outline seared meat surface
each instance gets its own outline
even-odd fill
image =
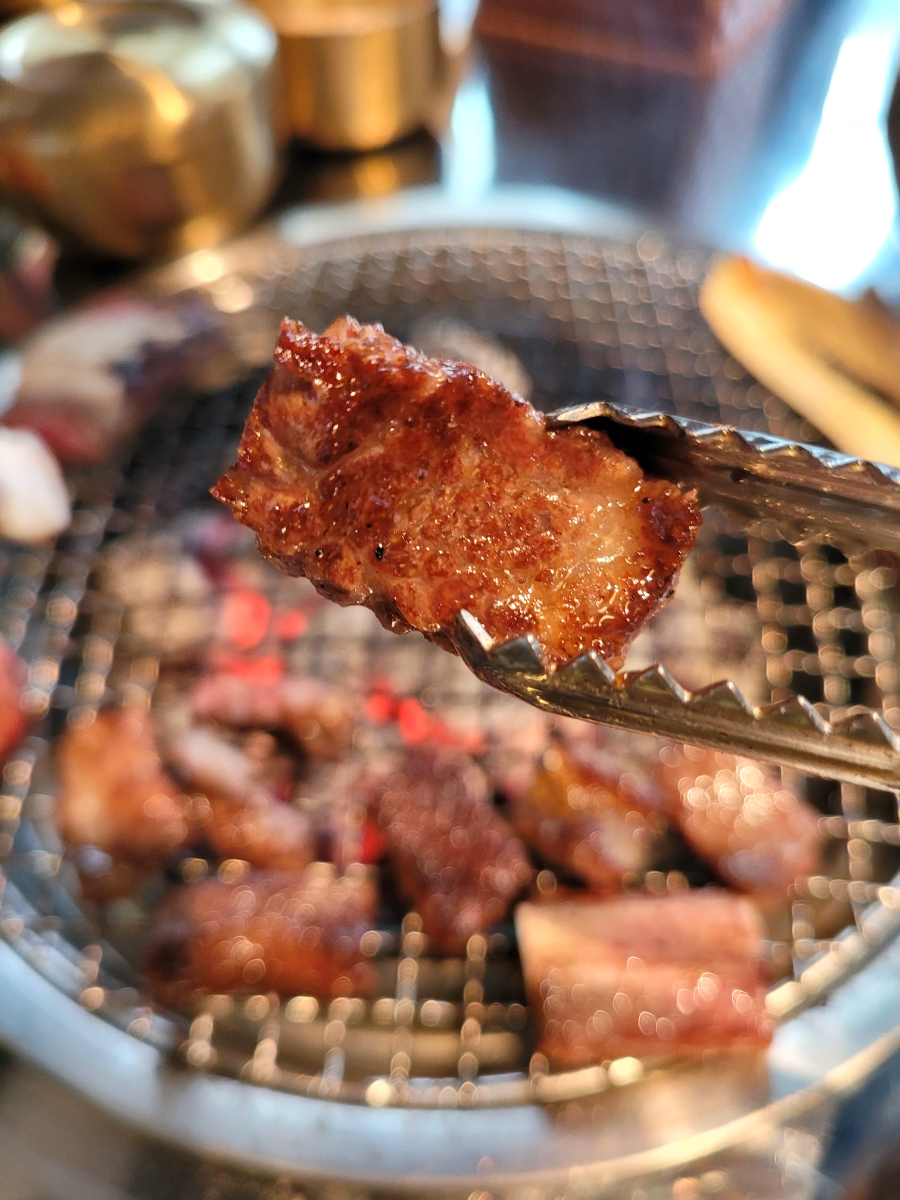
[[[704,1050],[762,1046],[768,1043],[773,1028],[765,1009],[765,985],[760,962],[762,921],[750,900],[723,892],[704,890],[657,898],[636,896],[595,903],[573,901],[540,905],[525,903],[516,910],[516,927],[526,986],[540,1021],[540,1047],[554,1065],[574,1068],[628,1055],[701,1054]]]
[[[409,751],[393,772],[373,790],[373,810],[384,834],[401,889],[421,916],[424,931],[437,948],[447,953],[464,952],[469,936],[504,919],[517,895],[529,881],[533,873],[523,846],[490,803],[486,778],[469,757],[454,750],[422,747]]]
[[[213,490],[258,535],[261,552],[289,574],[307,576],[322,594],[342,604],[365,604],[397,633],[415,629],[449,650],[456,613],[467,608],[500,642],[529,632],[540,638],[550,662],[561,663],[591,648],[616,663],[635,634],[669,595],[701,521],[695,496],[667,482],[650,479],[602,433],[579,427],[552,429],[534,408],[470,365],[426,357],[373,326],[362,326],[345,316],[317,336],[297,321],[285,320],[277,343],[274,368],[260,390],[244,431],[237,462]]]
[[[155,993],[165,1004],[188,1006],[204,994],[245,990],[322,996],[367,995],[374,987],[374,970],[360,950],[360,939],[374,921],[377,894],[361,868],[339,877],[330,865],[317,862],[302,872],[256,872],[233,884],[216,879],[174,888],[158,908],[149,938],[146,969]]]

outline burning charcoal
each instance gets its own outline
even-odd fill
[[[666,786],[666,811],[693,849],[716,869],[722,879],[741,891],[754,895],[766,907],[784,902],[796,877],[816,873],[822,839],[818,829],[818,813],[782,783],[778,776],[758,762],[696,747],[669,745],[660,752],[661,778]]]
[[[57,745],[60,782],[57,817],[60,834],[70,851],[91,847],[110,858],[110,865],[119,861],[135,866],[158,867],[175,851],[187,843],[192,833],[191,803],[163,770],[157,749],[153,721],[148,713],[135,709],[108,709],[99,713],[91,722],[68,727]]]
[[[254,872],[235,883],[209,880],[174,888],[159,906],[149,940],[146,969],[155,993],[165,1003],[180,1007],[189,1006],[204,994],[247,990],[320,996],[369,995],[375,987],[375,972],[360,950],[360,938],[371,926],[376,912],[376,892],[364,868],[351,869],[340,878],[328,864],[315,863],[302,872]]]
[[[288,676],[270,683],[262,683],[224,671],[205,678],[195,689],[191,698],[193,713],[200,719],[210,719],[239,728],[256,728],[285,732],[311,757],[337,760],[349,745],[353,728],[353,710],[347,699],[312,678]]]
[[[172,743],[168,751],[171,762],[192,788],[203,793],[193,801],[205,836],[217,857],[243,859],[255,867],[276,870],[301,870],[314,859],[314,841],[309,821],[303,813],[278,798],[265,778],[265,761],[233,745],[210,730],[197,727],[188,730]]]
[[[528,884],[532,873],[524,848],[490,803],[486,778],[474,762],[460,751],[422,746],[407,752],[390,775],[373,790],[373,809],[385,837],[401,890],[414,905],[422,919],[424,931],[438,949],[450,954],[463,951],[470,936],[504,919],[516,895]]]
[[[765,1046],[773,1030],[765,1008],[765,988],[760,965],[761,918],[749,899],[707,889],[658,898],[635,896],[600,902],[523,903],[516,910],[516,927],[527,991],[540,1020],[540,1048],[556,1067],[576,1068],[624,1056],[696,1055],[710,1049]]]
[[[647,793],[658,789],[650,777],[616,769],[616,762],[607,760],[600,750],[566,746],[560,739],[544,752],[524,789],[510,797],[510,817],[515,831],[548,862],[570,871],[598,891],[619,891],[624,881],[642,876],[651,865],[651,857],[666,823],[652,810],[659,805]]]

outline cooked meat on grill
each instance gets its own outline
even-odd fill
[[[146,970],[153,989],[162,1002],[178,1007],[189,1006],[204,994],[247,990],[284,994],[310,994],[322,997],[371,994],[376,982],[373,967],[360,950],[360,938],[371,926],[376,912],[376,892],[362,867],[339,877],[329,864],[315,863],[302,872],[254,872],[234,884],[215,879],[173,888],[157,910],[148,943]]]
[[[194,714],[201,719],[208,719],[239,728],[255,728],[286,733],[306,754],[316,758],[337,759],[349,746],[353,729],[354,714],[349,700],[315,679],[297,676],[287,676],[272,683],[264,683],[224,671],[209,676],[202,680],[192,693],[191,704]]]
[[[750,900],[722,892],[703,890],[658,898],[639,896],[600,902],[523,903],[516,909],[516,927],[527,992],[540,1020],[540,1048],[557,1067],[574,1068],[624,1056],[695,1055],[707,1050],[763,1046],[770,1040],[772,1027],[765,1010],[765,986],[760,966],[761,919]]]
[[[193,798],[198,821],[209,844],[217,857],[243,859],[255,867],[276,870],[303,870],[315,857],[313,834],[306,816],[276,795],[266,777],[265,756],[255,756],[234,746],[211,730],[195,727],[186,731],[171,744],[168,751],[171,762],[192,789],[203,794]]]
[[[258,535],[261,552],[289,574],[307,576],[322,594],[340,603],[370,606],[385,626],[400,633],[415,628],[449,650],[456,614],[466,608],[500,641],[531,632],[541,640],[549,662],[560,663],[590,648],[616,663],[637,631],[668,597],[701,522],[696,497],[667,482],[650,479],[602,433],[579,427],[553,429],[530,405],[469,365],[426,357],[373,326],[362,326],[348,317],[337,319],[321,337],[294,320],[284,321],[275,354],[274,368],[260,390],[242,436],[237,464],[222,477],[213,493]]]
[[[196,296],[149,303],[119,292],[45,322],[22,347],[20,375],[12,407],[4,416],[4,424],[34,430],[62,461],[97,463],[105,460],[147,420],[172,388],[190,378],[212,349],[227,357],[228,347],[205,306]]]
[[[149,714],[138,709],[104,709],[90,723],[71,725],[59,739],[57,755],[60,785],[56,814],[61,837],[70,850],[91,846],[112,859],[135,865],[159,866],[175,851],[186,844],[192,833],[191,803],[164,771],[158,753],[153,722]]]
[[[25,733],[28,722],[24,708],[22,695],[28,673],[25,662],[0,638],[0,765],[21,741]]]
[[[78,873],[80,897],[100,906],[119,898],[138,895],[149,882],[158,876],[159,865],[138,864],[119,858],[114,858],[93,846],[73,847],[69,852],[69,857]]]
[[[661,777],[666,786],[667,812],[694,850],[711,864],[723,880],[767,905],[783,902],[796,877],[816,873],[822,841],[815,810],[785,786],[775,773],[754,760],[689,746],[671,745],[660,751]]]
[[[384,834],[400,887],[421,917],[424,931],[436,948],[449,954],[463,951],[470,936],[504,919],[515,897],[528,883],[533,873],[522,844],[492,806],[485,777],[475,762],[457,750],[421,747],[408,751],[392,773],[373,789],[373,811]]]
[[[519,794],[510,796],[510,818],[515,831],[548,862],[572,872],[598,891],[618,891],[628,877],[642,876],[649,867],[655,846],[666,825],[662,818],[653,812],[654,805],[646,793],[655,786],[650,778],[617,769],[616,762],[605,762],[601,750],[567,746],[559,740],[543,753],[530,780]]]

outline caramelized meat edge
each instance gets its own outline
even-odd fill
[[[261,388],[244,430],[237,461],[212,490],[258,536],[261,552],[289,574],[306,576],[324,596],[343,604],[365,604],[397,633],[415,629],[450,650],[455,615],[466,608],[500,641],[531,632],[541,640],[549,661],[561,663],[592,647],[615,663],[643,624],[669,596],[701,522],[695,494],[650,478],[602,433],[580,427],[553,429],[531,406],[468,364],[428,358],[373,326],[362,326],[345,316],[317,336],[297,321],[285,320],[277,343],[274,368]]]

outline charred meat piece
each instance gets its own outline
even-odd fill
[[[165,1004],[187,1008],[204,994],[245,990],[323,996],[371,994],[375,984],[374,970],[360,950],[360,939],[375,919],[376,892],[362,867],[339,878],[328,864],[315,863],[302,873],[253,872],[237,883],[209,880],[172,889],[158,909],[148,944],[147,973],[155,993]]]
[[[658,898],[639,896],[592,903],[574,901],[542,905],[523,903],[516,910],[516,928],[527,991],[540,1020],[540,1047],[555,1066],[574,1068],[624,1056],[695,1055],[710,1049],[764,1046],[771,1038],[771,1023],[765,1011],[765,989],[760,967],[761,919],[750,900],[725,893],[705,890]]]
[[[423,929],[435,947],[447,953],[463,952],[470,936],[504,919],[515,897],[530,880],[532,871],[522,844],[492,806],[484,774],[470,758],[455,750],[420,747],[409,751],[390,775],[373,790],[373,809],[385,838],[401,889],[422,918]]]
[[[182,383],[192,375],[194,364],[202,368],[202,349],[228,353],[224,340],[219,341],[209,314],[197,299],[150,304],[119,292],[43,324],[24,346],[21,359],[21,375],[12,408],[4,417],[5,424],[34,430],[62,461],[99,462],[109,457],[152,414],[173,384]]]
[[[739,890],[754,895],[763,905],[782,903],[796,877],[816,873],[822,840],[815,810],[785,786],[773,772],[754,760],[689,746],[671,745],[660,751],[661,777],[665,784],[668,814],[694,850],[716,870],[721,878]]]
[[[198,684],[191,696],[192,710],[197,718],[214,720],[237,728],[255,728],[286,733],[305,753],[315,758],[338,759],[350,744],[354,717],[352,708],[346,699],[315,679],[290,675],[271,683],[264,683],[226,672],[220,672],[206,678]]]
[[[28,720],[23,704],[23,693],[28,673],[26,665],[12,649],[0,638],[0,765],[21,741],[26,731]]]
[[[221,478],[213,493],[258,535],[261,551],[289,574],[306,576],[330,600],[370,606],[385,626],[400,633],[415,628],[449,650],[455,615],[466,608],[500,641],[531,632],[541,640],[549,660],[559,664],[590,648],[616,662],[637,631],[668,597],[701,521],[695,495],[666,482],[644,478],[638,465],[599,432],[580,427],[553,429],[531,406],[470,365],[426,357],[373,326],[362,326],[348,317],[337,319],[321,337],[290,319],[282,324],[273,370],[262,387],[243,433],[237,464]]]
[[[108,709],[100,712],[92,722],[68,727],[58,742],[59,794],[56,816],[60,834],[70,851],[92,846],[111,859],[135,865],[157,866],[189,840],[192,830],[191,803],[164,771],[158,754],[153,723],[148,713],[135,709]]]
[[[303,813],[278,798],[265,778],[265,761],[238,748],[210,730],[194,726],[173,742],[168,753],[172,764],[192,788],[202,794],[193,798],[198,821],[209,844],[218,857],[243,859],[256,868],[290,871],[303,870],[314,858],[314,843],[309,821]]]
[[[655,787],[651,778],[617,770],[612,762],[605,765],[601,751],[567,746],[559,740],[543,753],[530,781],[520,793],[510,797],[510,818],[517,833],[549,863],[568,870],[599,891],[618,891],[629,876],[636,880],[648,870],[656,843],[665,829],[665,823],[655,812],[646,792]]]

